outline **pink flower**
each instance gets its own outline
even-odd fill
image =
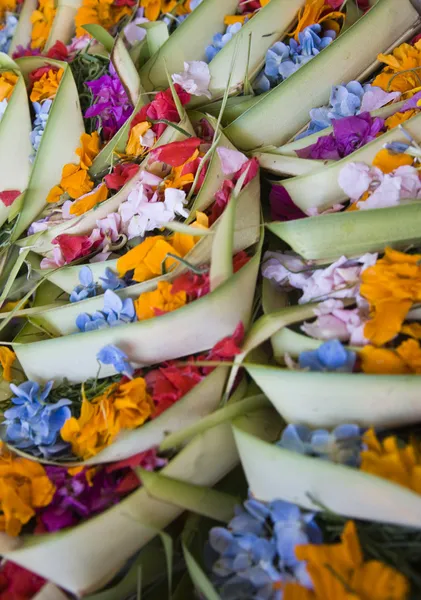
[[[364,163],[350,163],[341,169],[338,180],[339,185],[345,193],[350,199],[355,201],[360,199],[363,194],[369,190],[370,186],[381,183],[383,179],[384,175],[380,169],[370,167]]]
[[[222,171],[224,175],[232,175],[238,172],[245,163],[248,162],[248,158],[242,153],[236,150],[221,146],[217,148],[217,153],[219,157],[221,164]]]
[[[389,93],[380,88],[376,86],[372,86],[369,90],[365,91],[364,95],[363,95],[360,109],[362,113],[365,112],[372,112],[379,109],[388,104],[400,98],[401,94],[400,92],[393,92]]]
[[[418,170],[411,166],[401,166],[391,173],[384,175],[383,179],[368,199],[357,203],[359,210],[370,210],[370,209],[391,207],[399,205],[403,199],[413,199],[421,197],[421,183]]]
[[[206,98],[211,99],[212,95],[209,90],[209,88],[211,77],[210,71],[207,63],[200,61],[191,61],[187,62],[184,62],[184,72],[171,75],[174,83],[178,84],[188,93],[195,96],[205,96]]]
[[[360,346],[369,343],[362,335],[368,316],[367,314],[363,319],[360,308],[352,309],[345,309],[342,301],[331,299],[322,303],[313,311],[318,318],[312,323],[304,323],[301,328],[305,333],[311,337],[322,340],[329,340],[338,339],[343,342],[350,342],[351,344]]]

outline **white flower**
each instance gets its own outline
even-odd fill
[[[210,79],[211,79],[209,67],[204,61],[191,61],[189,62],[184,62],[184,72],[172,75],[173,82],[178,84],[188,93],[195,96],[204,96],[210,99],[212,96],[209,91]]]
[[[142,209],[143,205],[147,204],[149,200],[147,195],[143,184],[141,184],[130,192],[126,201],[121,204],[118,209],[124,226],[129,223],[133,216],[140,213]]]
[[[116,242],[119,238],[120,234],[121,218],[119,214],[115,213],[111,213],[106,217],[96,222],[98,228],[102,235],[107,238],[112,242]]]
[[[143,147],[145,147],[150,148],[154,146],[155,142],[155,135],[151,127],[144,135],[140,135],[140,142]]]
[[[165,207],[170,218],[168,218],[166,222],[174,220],[176,215],[182,216],[186,218],[188,217],[189,213],[184,207],[186,203],[186,195],[184,191],[172,188],[168,188],[165,190],[164,201]]]

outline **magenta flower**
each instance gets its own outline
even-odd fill
[[[66,468],[55,466],[46,466],[47,475],[56,487],[56,491],[50,505],[40,511],[39,518],[46,531],[58,531],[75,525],[81,521],[101,512],[119,502],[121,495],[117,491],[117,486],[121,477],[121,473],[107,473],[105,469],[101,469],[93,478],[92,483],[88,482],[86,469],[76,475],[71,476]]]
[[[271,221],[287,221],[301,219],[308,216],[295,204],[286,190],[282,185],[273,185],[270,192],[269,198],[271,213]]]
[[[351,154],[358,149],[373,141],[378,134],[384,127],[384,120],[379,118],[372,118],[369,113],[362,113],[358,115],[342,118],[333,121],[333,133],[327,136],[323,136],[318,139],[317,143],[296,151],[297,155],[301,158],[310,159],[333,160],[338,160]]]
[[[104,75],[96,80],[85,82],[92,92],[94,99],[94,103],[85,113],[85,118],[97,118],[96,125],[97,128],[101,127],[104,140],[108,142],[124,124],[133,112],[133,108],[129,101],[128,97],[121,82],[112,65],[110,63],[109,70],[109,74]]]

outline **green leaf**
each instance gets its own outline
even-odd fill
[[[270,502],[276,499],[293,503],[311,511],[319,511],[323,505],[331,512],[353,518],[371,521],[396,524],[418,528],[421,517],[421,496],[413,491],[392,482],[355,469],[312,457],[305,456],[267,443],[243,431],[241,427],[234,427],[234,433],[242,464],[252,493],[262,501]],[[282,473],[277,478],[273,473]]]
[[[367,79],[372,70],[378,68],[377,55],[395,43],[397,39],[406,34],[409,40],[418,17],[418,13],[408,0],[397,4],[395,0],[379,0],[376,5],[350,28],[338,37],[334,42],[295,73],[268,93],[258,97],[258,101],[254,104],[226,128],[226,133],[236,146],[244,150],[252,150],[268,144],[278,146],[287,142],[308,122],[309,111],[316,106],[322,106],[328,103],[332,85],[338,84],[358,78],[363,74]]]
[[[146,31],[146,45],[147,43],[149,57],[153,57],[167,41],[169,38],[169,32],[168,27],[166,23],[162,21],[152,22],[144,23],[138,26]]]
[[[111,52],[111,61],[133,107],[137,106],[140,98],[144,101],[145,97],[145,92],[141,85],[139,75],[127,49],[121,37],[117,37]]]
[[[350,258],[360,256],[366,253],[383,252],[387,246],[404,249],[418,242],[421,237],[421,204],[418,200],[394,207],[369,210],[363,210],[330,214],[286,222],[275,222],[267,224],[268,229],[291,247],[298,254],[307,260],[317,260],[331,263],[344,255]]]
[[[11,56],[16,52],[18,44],[27,47],[31,39],[32,25],[31,18],[32,14],[38,7],[38,0],[25,0],[22,5],[15,33],[14,34],[9,48],[8,55]]]
[[[64,69],[64,73],[49,113],[47,122],[33,166],[22,209],[13,232],[12,241],[16,240],[39,215],[46,205],[46,198],[51,188],[60,182],[63,166],[67,163],[77,163],[79,159],[75,153],[76,148],[80,145],[80,137],[84,132],[84,128],[77,90],[71,71],[67,64],[43,57],[26,57],[17,60],[25,79],[34,69],[47,65],[53,65]],[[62,118],[64,113],[67,118]]]
[[[286,175],[293,176],[297,176],[306,175],[315,171],[323,171],[324,168],[334,163],[334,161],[328,160],[322,160],[304,159],[292,156],[279,155],[272,153],[256,152],[251,154],[259,161],[260,167],[271,173],[284,176]]]
[[[185,561],[190,575],[196,588],[201,592],[206,600],[221,600],[219,595],[206,575],[193,556],[188,549],[185,543],[182,544]]]
[[[140,69],[140,77],[145,90],[150,91],[167,88],[168,83],[166,68],[171,75],[183,71],[184,62],[195,60],[205,60],[205,49],[212,41],[213,37],[216,33],[225,31],[224,18],[227,14],[234,14],[238,5],[238,0],[224,0],[223,4],[220,0],[207,0],[199,5],[192,13],[171,35],[167,41],[149,61]]]
[[[114,43],[114,39],[101,25],[95,24],[87,24],[82,27],[89,34],[101,44],[102,44],[107,51],[111,53]]]
[[[213,519],[226,523],[234,516],[234,507],[240,503],[240,499],[225,493],[210,489],[204,486],[193,485],[185,482],[167,477],[159,473],[150,472],[142,469],[135,469],[149,495],[154,499],[173,504],[182,508]]]

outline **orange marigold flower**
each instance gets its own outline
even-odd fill
[[[409,255],[386,247],[384,257],[363,272],[360,293],[370,303],[371,317],[364,329],[364,336],[375,345],[380,346],[393,339],[400,331],[406,316],[414,303],[421,301],[421,255]]]
[[[171,243],[175,250],[179,255],[183,257],[187,255],[201,238],[199,236],[195,236],[188,234],[176,232],[171,236]],[[196,212],[196,219],[191,225],[192,227],[196,227],[200,229],[209,229],[209,219],[206,214],[201,212]]]
[[[35,81],[30,96],[30,100],[33,102],[40,102],[43,100],[53,98],[56,94],[64,72],[63,69],[54,70],[50,69],[47,74],[45,72],[39,80]]]
[[[121,429],[134,429],[145,423],[145,421],[154,413],[155,406],[151,396],[147,392],[146,381],[142,378],[135,378],[119,386],[113,397],[113,406],[117,413],[117,418],[118,424]]]
[[[77,216],[84,214],[93,208],[98,204],[105,201],[108,196],[108,189],[105,183],[100,183],[95,189],[88,193],[82,196],[71,205],[70,210],[70,214]]]
[[[141,0],[140,7],[145,9],[145,17],[151,21],[156,21],[159,17],[161,13],[161,0]]]
[[[12,13],[16,12],[17,3],[16,0],[1,0],[0,5],[0,22],[3,22],[6,12],[10,12]]]
[[[390,130],[402,124],[414,116],[418,111],[413,110],[409,110],[404,112],[398,112],[391,116],[385,120],[385,124],[388,130]]]
[[[419,442],[415,440],[404,446],[401,445],[395,436],[391,436],[380,442],[377,438],[375,431],[371,429],[364,434],[364,441],[368,449],[363,451],[361,455],[362,462],[360,467],[362,471],[388,480],[415,491],[416,493],[421,494],[421,447]]]
[[[399,154],[392,154],[388,149],[383,149],[377,153],[373,161],[373,166],[379,168],[382,172],[387,174],[392,172],[398,168],[402,166],[408,165],[412,165],[414,161],[414,158],[405,153]]]
[[[108,31],[118,23],[122,17],[132,15],[132,9],[125,5],[119,6],[118,4],[114,5],[114,0],[83,0],[81,5],[78,10],[75,18],[76,36],[82,36],[88,33],[83,29],[83,25],[90,24],[99,24]]]
[[[38,5],[38,9],[32,12],[31,19],[32,26],[31,39],[31,49],[43,49],[48,38],[55,17],[56,11],[54,0],[39,0]]]
[[[404,93],[409,97],[420,87],[420,71],[411,71],[411,69],[416,69],[421,67],[421,45],[418,41],[414,46],[409,44],[405,43],[396,48],[393,53],[388,55],[380,54],[377,59],[386,65],[382,72],[373,80],[373,85],[381,88],[385,91],[391,92],[396,91]]]
[[[60,186],[71,198],[76,199],[91,191],[93,187],[93,181],[91,180],[87,171],[79,167],[81,166],[70,163],[64,166],[62,172],[62,178],[60,184]]]
[[[165,259],[168,253],[178,254],[170,243],[162,236],[153,236],[147,238],[137,246],[130,250],[117,260],[117,270],[121,278],[130,271],[134,270],[133,280],[137,282],[143,282],[162,274],[163,261],[166,259],[165,264],[167,271],[177,264],[176,260],[172,258]]]
[[[80,158],[80,168],[87,170],[92,166],[93,160],[99,154],[100,148],[100,139],[99,135],[96,131],[91,134],[82,134],[80,139],[81,145],[76,151],[76,153]]]
[[[2,345],[0,348],[0,363],[3,370],[3,380],[10,382],[12,381],[11,368],[16,359],[16,354],[7,347]]]
[[[112,443],[122,429],[134,429],[143,424],[154,413],[154,404],[152,399],[147,393],[145,380],[141,378],[136,378],[126,383],[111,385],[99,396],[88,402],[82,388],[82,407],[80,417],[68,419],[60,431],[63,439],[71,444],[73,453],[85,460],[97,454]]]
[[[408,596],[410,589],[407,579],[396,570],[378,561],[365,561],[358,538],[356,527],[354,521],[350,521],[345,524],[340,543],[327,545],[304,545],[296,547],[295,552],[298,560],[307,561],[307,570],[310,576],[314,587],[314,591],[308,590],[295,583],[287,583],[284,589],[284,600],[386,600],[405,600]]]
[[[15,536],[19,535],[23,525],[27,524],[35,515],[35,509],[47,506],[51,501],[56,489],[49,479],[42,465],[35,461],[13,455],[1,441],[0,443],[0,508],[1,512],[0,521],[0,530],[5,531],[8,535]]]
[[[181,291],[174,294],[172,292],[173,285],[165,281],[159,281],[156,290],[150,292],[146,292],[140,295],[138,299],[134,303],[138,320],[146,320],[154,317],[161,312],[171,312],[180,308],[186,304],[187,300],[187,295],[185,291]]]
[[[5,71],[0,74],[0,102],[6,99],[10,99],[15,86],[18,79],[18,76],[14,73],[10,71]]]

